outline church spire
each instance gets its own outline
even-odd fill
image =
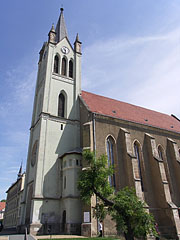
[[[57,43],[61,41],[64,37],[68,37],[67,31],[64,18],[63,11],[65,9],[61,8],[60,10],[61,10],[60,16],[58,22],[56,26],[56,41]]]

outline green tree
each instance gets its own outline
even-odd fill
[[[98,219],[103,220],[108,212],[116,222],[117,231],[124,234],[126,240],[132,240],[136,237],[145,237],[149,234],[156,235],[153,216],[147,212],[145,208],[145,204],[137,197],[133,188],[126,187],[118,192],[115,193],[114,189],[110,185],[108,179],[113,173],[113,166],[107,167],[107,157],[104,155],[102,155],[96,159],[95,154],[87,150],[83,152],[83,159],[88,163],[88,167],[83,169],[83,170],[80,174],[78,184],[78,188],[80,192],[80,197],[84,202],[89,203],[92,196],[96,194],[98,200],[94,212]]]
[[[0,202],[6,202],[5,198],[4,200],[3,198]]]

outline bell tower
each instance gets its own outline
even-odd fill
[[[63,7],[62,9],[55,29],[53,24],[48,36],[48,41],[43,44],[39,57],[38,70],[30,134],[29,147],[27,160],[25,184],[22,207],[21,220],[21,228],[26,225],[32,234],[43,233],[78,233],[80,229],[81,217],[81,205],[76,184],[78,171],[80,170],[81,153],[80,148],[80,132],[79,99],[78,97],[81,92],[81,43],[77,34],[73,49],[69,41],[63,13]]]

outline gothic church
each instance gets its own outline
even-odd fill
[[[81,43],[77,34],[73,47],[69,41],[62,8],[56,28],[52,27],[49,33],[48,42],[44,43],[40,53],[32,119],[24,190],[21,205],[21,214],[19,227],[21,231],[26,225],[32,234],[44,234],[48,233],[81,234],[85,236],[95,236],[97,232],[97,220],[93,217],[92,208],[96,199],[93,198],[90,206],[83,205],[79,198],[77,186],[78,173],[85,165],[81,157],[82,150],[86,148],[101,154],[107,154],[108,160],[115,166],[115,172],[110,183],[118,190],[126,186],[133,186],[138,196],[147,203],[147,210],[153,214],[159,226],[159,230],[162,236],[180,239],[180,221],[179,216],[180,196],[180,121],[175,116],[171,116],[90,93],[81,90]],[[104,234],[116,234],[114,223],[107,217],[104,222]]]

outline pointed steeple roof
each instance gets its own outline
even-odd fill
[[[21,161],[20,170],[19,168],[18,178],[16,179],[19,179],[22,175],[22,163]]]
[[[56,28],[56,41],[57,43],[63,39],[64,37],[68,37],[67,31],[64,18],[63,11],[65,9],[61,8],[60,10],[61,10],[60,16],[57,23]]]
[[[50,31],[53,32],[55,32],[54,23],[53,23]]]

